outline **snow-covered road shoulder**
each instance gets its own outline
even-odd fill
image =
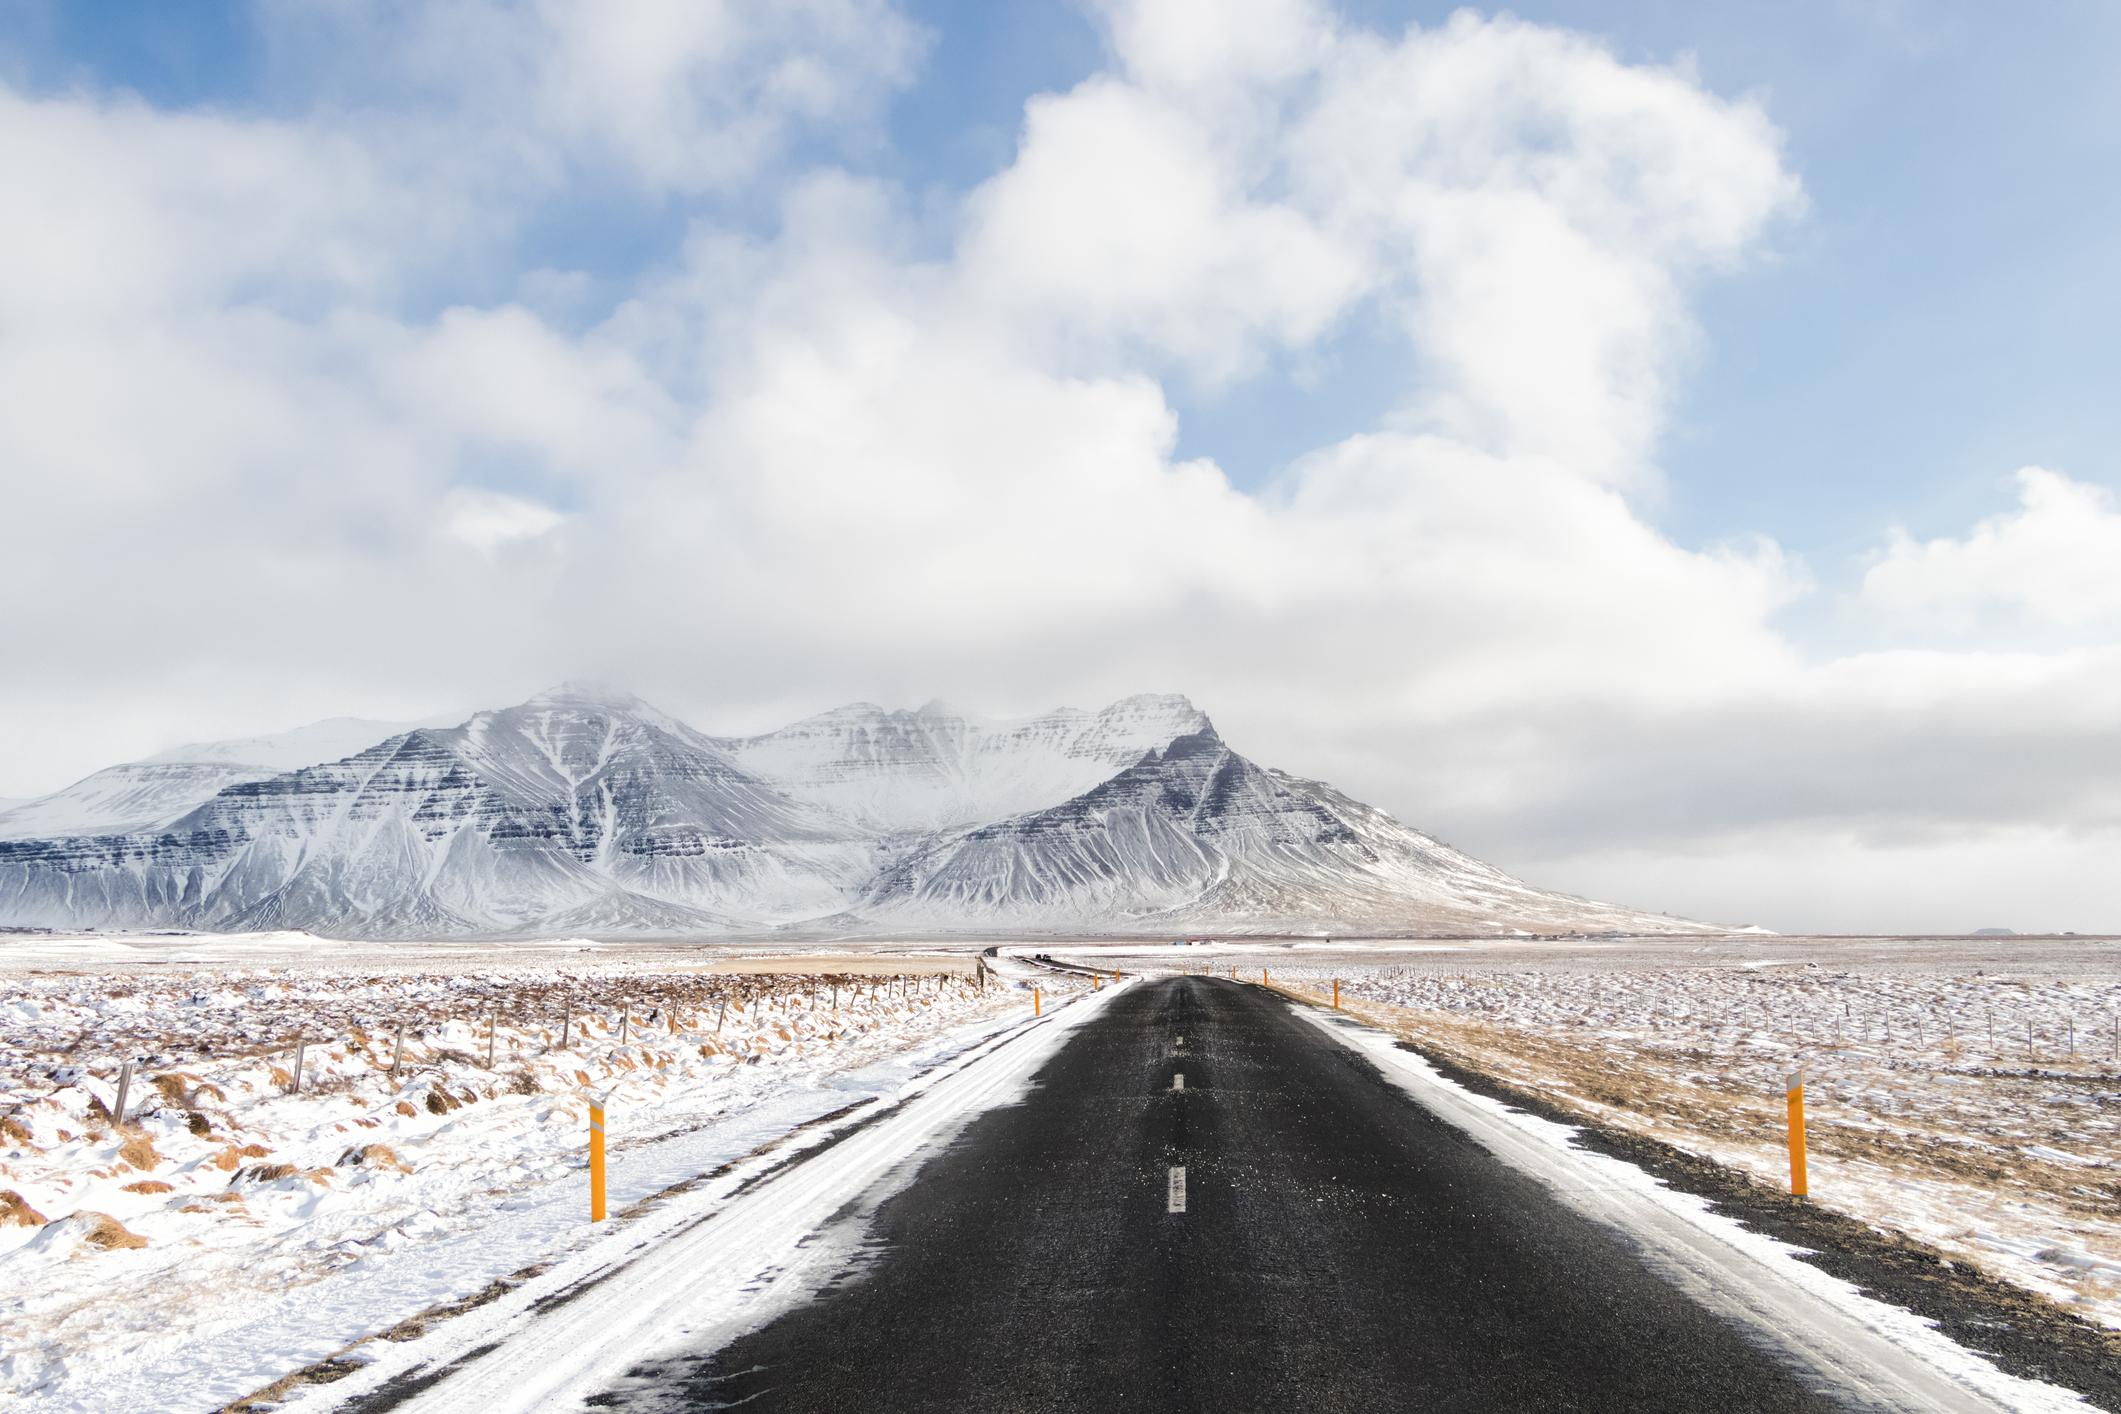
[[[1848,1283],[1796,1258],[1798,1250],[1716,1213],[1702,1198],[1670,1189],[1635,1165],[1585,1150],[1572,1142],[1577,1131],[1466,1090],[1383,1032],[1332,1012],[1296,1003],[1291,1010],[1366,1058],[1426,1109],[1463,1131],[1502,1161],[1542,1183],[1570,1208],[1625,1235],[1660,1274],[1698,1301],[1747,1329],[1759,1343],[1814,1371],[1836,1393],[1862,1408],[1956,1411],[2062,1411],[2088,1408],[2079,1395],[2056,1386],[2014,1377],[1953,1342],[1911,1312],[1871,1299]]]
[[[362,1347],[368,1363],[346,1379],[298,1390],[287,1409],[525,1411],[577,1408],[642,1364],[681,1350],[707,1350],[817,1292],[850,1259],[866,1215],[912,1178],[922,1160],[979,1114],[1014,1098],[1075,1030],[1126,988],[1124,984],[1089,994],[1007,1031],[877,1097],[670,1198],[510,1291],[406,1344]]]

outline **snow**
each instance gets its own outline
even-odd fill
[[[448,1369],[452,1373],[399,1406],[409,1411],[475,1409],[491,1414],[582,1407],[586,1399],[623,1381],[629,1371],[688,1349],[711,1348],[813,1295],[844,1269],[873,1210],[912,1179],[923,1156],[935,1151],[978,1114],[1017,1095],[1072,1032],[1124,988],[1083,995],[1036,1023],[1022,1024],[846,1116],[830,1134],[811,1137],[821,1152],[751,1193],[742,1192],[752,1173],[741,1170],[673,1198],[630,1230],[563,1260],[515,1290],[415,1343],[359,1352],[372,1361],[346,1380],[306,1391],[286,1406],[291,1409],[341,1408],[397,1378]]]
[[[0,839],[26,839],[148,831],[161,828],[229,786],[268,778],[276,772],[266,767],[214,762],[142,762],[122,764],[101,770],[57,792],[0,812]]]
[[[891,711],[865,703],[850,705],[760,736],[722,740],[719,744],[735,761],[792,795],[882,834],[925,833],[990,821],[1059,804],[1093,787],[1168,742],[1205,724],[1206,717],[1182,696],[1144,695],[1123,700],[1094,713],[1065,708],[1022,719],[996,720],[958,714],[935,702],[915,711]]]
[[[389,738],[420,727],[448,725],[446,721],[396,722],[337,716],[275,734],[184,745],[145,758],[146,762],[217,762],[264,768],[274,773],[351,757]]]
[[[933,706],[907,714],[858,704],[758,738],[713,739],[626,694],[573,683],[451,728],[407,731],[346,757],[275,775],[224,761],[143,763],[80,786],[92,798],[27,806],[30,838],[0,842],[0,923],[57,928],[187,927],[242,931],[295,928],[348,937],[497,936],[603,931],[697,935],[771,928],[867,930],[1198,928],[1484,932],[1507,928],[1686,931],[1700,926],[1531,888],[1325,785],[1264,768],[1231,751],[1193,704],[1175,695],[1131,697],[1093,714],[1068,709],[1014,722],[983,722]]]
[[[530,961],[507,969],[385,972],[317,964],[291,969],[154,967],[127,974],[11,977],[0,1021],[0,1207],[53,1221],[0,1222],[0,1404],[48,1410],[215,1408],[352,1342],[523,1268],[590,1245],[584,1215],[585,1091],[609,1092],[614,1210],[740,1158],[849,1103],[897,1093],[917,1071],[1030,1017],[1022,990],[950,974],[840,977],[837,1009],[830,979],[642,967],[639,954],[615,958],[529,952]],[[119,1057],[137,1057],[124,1130],[109,1123]],[[302,1093],[288,1094],[296,1036],[306,1035]],[[389,1068],[398,1024],[406,1025],[406,1062],[395,1080]],[[139,1247],[98,1245],[114,1231],[142,1240]]]
[[[0,801],[0,839],[27,839],[149,831],[166,827],[228,787],[261,780],[318,763],[343,759],[407,729],[407,725],[336,717],[274,735],[188,745],[101,770],[55,793],[28,801]]]

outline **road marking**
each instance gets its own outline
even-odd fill
[[[1175,1091],[1184,1090],[1184,1074],[1182,1073],[1175,1073],[1172,1088]]]
[[[1186,1169],[1182,1166],[1172,1166],[1169,1171],[1167,1211],[1171,1213],[1184,1213],[1186,1209]]]

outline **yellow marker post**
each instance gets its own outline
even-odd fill
[[[1040,1016],[1042,1009],[1042,998],[1040,989],[1034,986],[1034,1017]]]
[[[592,1097],[590,1101],[590,1134],[589,1147],[590,1169],[590,1219],[592,1223],[604,1221],[606,1215],[605,1148],[605,1111],[603,1098]]]
[[[1333,1008],[1337,1010],[1340,1009],[1340,985],[1338,979],[1334,978],[1332,986],[1333,994]]]
[[[1803,1101],[1803,1073],[1801,1067],[1787,1077],[1788,1136],[1791,1178],[1791,1191],[1794,1196],[1803,1197],[1807,1195],[1806,1146]]]
[[[1102,978],[1100,974],[1093,974],[1093,992],[1101,990],[1101,986]]]
[[[1262,985],[1265,986],[1269,984],[1269,974],[1267,968],[1262,968]]]

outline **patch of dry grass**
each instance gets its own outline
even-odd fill
[[[83,1222],[85,1229],[81,1239],[89,1245],[104,1251],[145,1248],[148,1240],[133,1232],[109,1215],[85,1210],[72,1215]]]
[[[28,1227],[41,1227],[48,1221],[43,1215],[33,1208],[15,1190],[0,1190],[0,1225]]]

